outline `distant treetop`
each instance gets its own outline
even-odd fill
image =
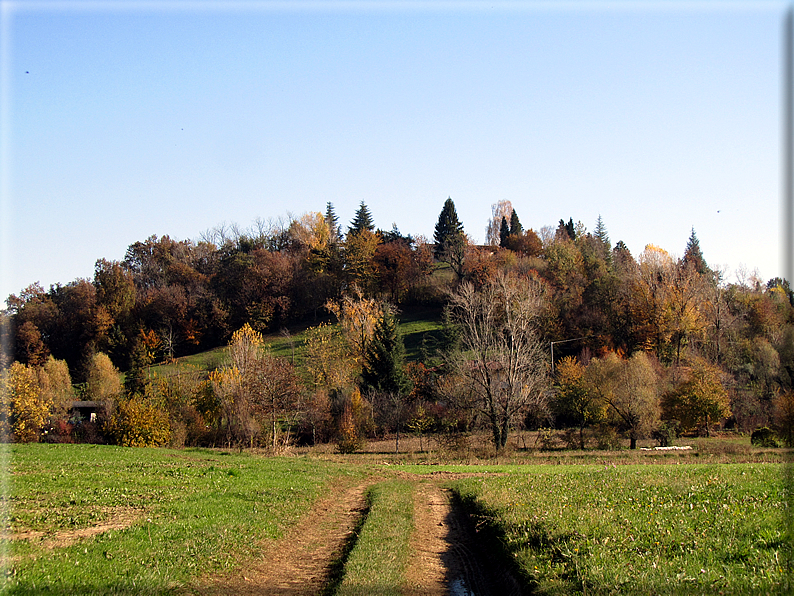
[[[352,219],[351,224],[348,230],[348,235],[354,235],[366,230],[372,232],[376,229],[370,212],[364,201],[362,200],[353,220]]]

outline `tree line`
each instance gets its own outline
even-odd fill
[[[508,433],[517,428],[569,428],[568,444],[584,447],[587,441],[611,444],[679,431],[708,433],[717,424],[747,431],[774,424],[786,438],[794,375],[794,295],[786,279],[760,280],[746,274],[729,283],[726,272],[708,266],[693,228],[681,258],[651,244],[634,257],[622,241],[612,246],[604,221],[598,219],[592,232],[571,218],[536,230],[524,228],[508,200],[494,204],[484,246],[472,243],[449,198],[443,204],[432,240],[379,229],[363,200],[345,232],[330,202],[326,210],[284,220],[258,221],[249,230],[220,225],[192,241],[153,236],[130,246],[122,261],[97,260],[94,277],[44,289],[37,283],[8,298],[1,318],[4,340],[13,350],[3,360],[3,424],[15,441],[67,436],[77,425],[70,417],[69,403],[78,395],[107,404],[95,428],[82,424],[83,440],[104,440],[126,444],[267,444],[274,447],[291,436],[307,441],[336,440],[341,450],[353,450],[375,432],[444,431],[449,436],[487,427],[498,450],[506,445]],[[443,312],[444,331],[426,338],[420,361],[406,363],[396,316],[421,306]],[[228,344],[230,360],[206,371],[170,379],[148,379],[147,366]],[[304,339],[305,361],[298,364],[270,355],[262,336],[296,325],[309,327]]]

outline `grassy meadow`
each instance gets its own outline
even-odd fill
[[[11,446],[3,594],[184,594],[205,574],[233,573],[255,557],[264,543],[283,537],[319,496],[326,495],[340,482],[373,478],[368,497],[369,508],[330,594],[399,593],[410,548],[415,484],[423,478],[449,487],[474,520],[536,594],[784,594],[788,557],[785,539],[786,496],[783,464],[762,462],[771,452],[751,449],[740,450],[738,438],[719,448],[720,439],[706,440],[693,451],[658,459],[652,452],[563,452],[532,462],[532,451],[464,465],[432,454],[390,454],[382,450],[343,456],[319,452],[272,458],[262,454],[192,449],[178,450],[36,444]]]
[[[84,445],[56,445],[30,444],[11,447],[9,518],[11,540],[4,540],[8,564],[3,587],[7,594],[165,594],[187,585],[200,574],[226,571],[258,553],[262,540],[276,540],[307,511],[316,497],[337,477],[360,474],[351,467],[302,458],[268,458],[220,451],[145,449]],[[89,528],[107,528],[92,536]]]
[[[786,576],[787,553],[784,532],[786,497],[781,466],[774,464],[534,466],[519,469],[493,468],[502,474],[457,480],[451,483],[458,498],[496,538],[536,594],[778,594]]]

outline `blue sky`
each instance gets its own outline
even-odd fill
[[[537,229],[570,217],[592,230],[600,213],[613,243],[622,239],[636,257],[649,242],[681,256],[693,226],[708,264],[758,272],[763,280],[783,274],[781,249],[782,33],[783,2],[386,3],[148,2],[2,2],[2,174],[0,292],[3,298],[38,280],[44,287],[91,276],[97,258],[121,260],[128,245],[154,234],[187,240],[223,222],[249,227],[255,220],[321,210],[331,200],[344,226],[363,199],[380,228],[430,236],[445,199],[451,195],[467,233],[482,242],[493,202],[511,200],[525,228]]]

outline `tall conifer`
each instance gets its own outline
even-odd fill
[[[403,394],[409,391],[410,381],[404,371],[405,357],[405,351],[403,341],[395,318],[390,312],[384,312],[374,331],[373,337],[366,349],[362,374],[362,388],[396,394]]]
[[[354,235],[366,230],[373,232],[375,228],[373,220],[370,212],[364,201],[362,200],[354,218],[348,230],[348,235]]]
[[[448,197],[444,204],[434,231],[434,255],[439,261],[448,262],[455,272],[460,275],[462,270],[465,245],[465,238],[462,224],[459,220],[452,199]]]

